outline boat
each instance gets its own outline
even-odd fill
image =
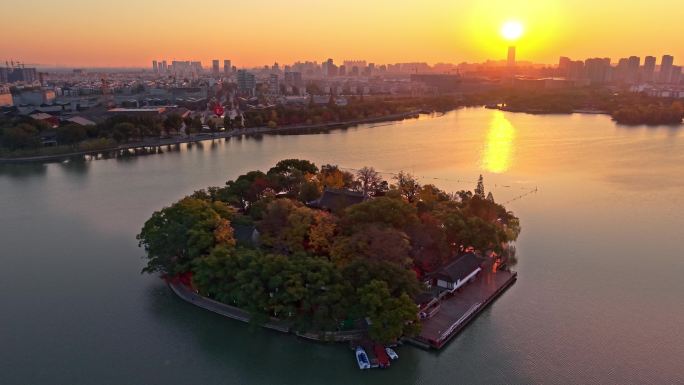
[[[390,366],[390,358],[387,353],[385,349],[382,345],[378,344],[373,345],[373,350],[376,356],[378,362],[378,366],[382,368],[386,368]]]
[[[386,347],[385,350],[388,356],[393,360],[397,360],[399,357],[397,353],[392,348],[388,347]]]
[[[365,351],[362,347],[357,347],[356,350],[356,357],[358,365],[360,370],[366,369],[370,369],[371,367],[368,357]]]

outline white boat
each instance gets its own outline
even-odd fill
[[[385,350],[388,356],[393,360],[397,360],[399,357],[397,353],[391,348],[390,347],[386,347]]]
[[[364,369],[370,369],[371,367],[370,362],[366,353],[364,349],[360,347],[356,347],[356,357],[359,368],[363,370]]]

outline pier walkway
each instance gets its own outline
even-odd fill
[[[430,318],[422,321],[422,329],[420,335],[407,341],[424,348],[433,348],[440,349],[452,338],[456,335],[514,282],[517,278],[517,273],[509,271],[492,271],[491,265],[486,265],[474,281],[464,286],[452,295],[445,297],[441,300],[440,310]]]

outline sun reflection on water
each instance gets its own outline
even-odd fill
[[[485,170],[494,173],[502,173],[506,171],[510,168],[512,162],[514,143],[516,132],[512,124],[507,120],[502,112],[496,111],[491,122],[483,152],[482,165]]]

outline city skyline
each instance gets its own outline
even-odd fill
[[[377,63],[424,61],[431,64],[440,63],[480,62],[489,59],[505,59],[508,42],[499,35],[499,27],[508,20],[519,20],[525,27],[525,33],[517,44],[517,59],[554,65],[560,56],[580,58],[672,55],[676,58],[684,56],[684,50],[678,40],[682,30],[678,20],[682,14],[676,2],[668,0],[653,1],[648,4],[620,6],[617,1],[593,2],[582,0],[570,5],[557,1],[533,2],[497,1],[483,5],[473,1],[455,3],[442,0],[427,0],[420,4],[368,3],[350,0],[331,17],[327,5],[307,0],[284,4],[268,0],[248,5],[205,0],[194,3],[192,9],[174,0],[162,2],[152,1],[139,4],[125,0],[113,9],[81,0],[71,0],[55,4],[40,0],[18,3],[12,18],[0,26],[0,35],[13,37],[0,42],[3,61],[13,59],[32,65],[51,67],[148,67],[152,60],[163,58],[181,60],[188,58],[210,65],[212,59],[229,56],[237,67],[257,66],[275,62],[290,63],[302,60],[347,59],[360,58]],[[46,39],[55,39],[56,44],[35,44]],[[56,25],[54,20],[68,21]],[[159,15],[153,18],[140,15]]]

